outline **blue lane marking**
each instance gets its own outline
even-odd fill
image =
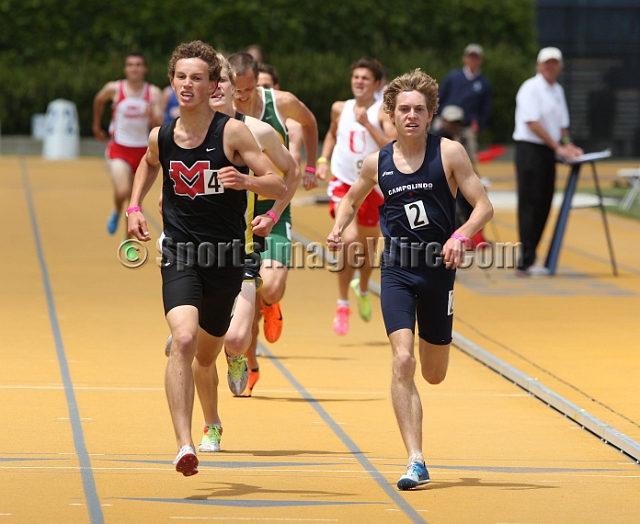
[[[35,244],[43,281],[43,285],[46,297],[49,318],[56,348],[56,352],[65,393],[76,453],[78,458],[83,486],[91,524],[103,524],[104,520],[100,501],[98,497],[90,460],[84,438],[80,416],[62,340],[61,334],[47,268],[43,252],[27,170],[24,158],[20,156],[20,162],[23,186],[28,207]]]
[[[271,361],[300,394],[318,414],[348,449],[361,465],[372,477],[382,489],[414,523],[422,523],[426,524],[426,522],[414,509],[389,483],[386,479],[364,455],[357,445],[330,416],[319,403],[295,378],[265,346],[259,342],[260,349],[271,359]]]
[[[313,501],[287,500],[249,500],[227,499],[188,499],[152,498],[122,498],[117,500],[172,503],[179,504],[189,504],[211,506],[221,506],[240,507],[247,508],[252,507],[256,508],[273,507],[319,506],[340,505],[371,505],[384,504],[379,502],[345,502]]]

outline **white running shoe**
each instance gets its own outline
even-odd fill
[[[185,476],[191,476],[198,473],[198,466],[199,462],[193,447],[186,445],[181,448],[181,449],[173,463],[176,467],[176,471],[181,473]]]

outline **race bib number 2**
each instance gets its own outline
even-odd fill
[[[410,227],[413,229],[419,228],[425,226],[429,224],[429,222],[425,208],[422,200],[420,200],[407,204],[404,206]]]
[[[222,183],[218,179],[218,170],[204,169],[204,183],[205,194],[219,194],[224,193],[224,187]]]

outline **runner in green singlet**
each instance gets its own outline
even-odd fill
[[[293,119],[301,124],[307,164],[303,173],[303,186],[308,190],[317,187],[316,171],[315,167],[318,147],[318,132],[316,119],[313,114],[296,96],[289,92],[257,87],[258,64],[250,53],[236,53],[228,57],[236,78],[236,89],[234,101],[235,109],[241,113],[261,120],[271,125],[280,134],[283,144],[287,145],[287,129],[284,123],[288,119]],[[250,367],[256,367],[255,351],[257,343],[258,326],[261,312],[265,318],[264,327],[265,337],[268,342],[277,342],[282,330],[282,316],[279,303],[284,294],[291,252],[291,218],[289,206],[283,206],[281,202],[270,200],[259,200],[256,210],[260,215],[270,210],[276,215],[277,221],[266,242],[266,248],[262,255],[262,262],[260,274],[264,282],[260,294],[262,308],[257,308],[253,329],[253,338],[247,354]]]

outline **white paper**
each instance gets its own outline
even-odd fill
[[[563,162],[567,164],[577,164],[586,162],[590,162],[607,158],[612,156],[610,148],[605,150],[598,152],[587,153],[575,159],[570,161],[563,159]]]

